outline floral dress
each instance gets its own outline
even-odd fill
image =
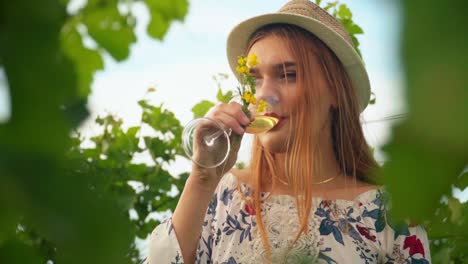
[[[342,200],[326,200],[313,197],[312,210],[309,220],[309,231],[306,235],[302,234],[298,241],[292,244],[299,229],[298,217],[294,197],[287,195],[268,196],[266,192],[261,193],[261,197],[267,197],[262,204],[262,213],[265,229],[272,253],[272,263],[396,263],[407,263],[422,264],[431,263],[427,234],[422,226],[395,225],[387,215],[387,197],[381,188],[362,193],[354,201]],[[237,188],[237,178],[228,172],[220,181],[207,210],[197,251],[195,263],[234,264],[266,263],[267,254],[258,230],[253,206],[244,200]],[[170,217],[154,229],[151,236],[150,251],[146,264],[168,263],[175,264],[184,263],[176,235],[171,223]],[[252,190],[242,182],[240,190],[247,197],[251,196]]]

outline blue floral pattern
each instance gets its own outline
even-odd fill
[[[262,215],[272,254],[273,263],[383,263],[387,264],[414,263],[431,263],[427,236],[423,226],[410,226],[400,223],[395,223],[388,215],[388,198],[382,188],[361,193],[354,201],[313,199],[313,209],[309,219],[309,232],[301,236],[296,243],[292,243],[299,227],[297,212],[294,199],[288,195],[269,196],[262,205]],[[208,207],[196,255],[196,263],[236,264],[265,263],[266,251],[258,231],[254,210],[249,199],[244,200],[238,190],[236,176],[227,173],[220,183]],[[169,217],[165,222],[157,227],[153,233],[148,263],[179,263],[183,263],[178,243]],[[253,191],[246,185],[241,183],[241,191],[248,199]],[[152,256],[159,256],[153,262]],[[263,198],[268,193],[262,193]]]

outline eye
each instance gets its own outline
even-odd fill
[[[295,81],[296,79],[296,72],[290,71],[292,72],[287,72],[283,73],[280,75],[280,79],[287,79],[289,81]]]

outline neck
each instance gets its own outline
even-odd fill
[[[316,162],[320,164],[316,169],[315,174],[311,175],[313,184],[312,188],[315,190],[323,190],[323,189],[336,187],[337,182],[342,182],[345,177],[340,171],[339,165],[335,158],[334,152],[333,150],[331,137],[330,133],[324,133],[323,137],[320,138],[317,143],[320,154],[316,157],[313,157]],[[283,193],[292,191],[290,186],[288,184],[288,180],[286,176],[285,160],[287,154],[283,153],[274,153],[274,163],[276,167],[276,171],[277,179],[275,179],[275,187],[273,188],[273,179],[269,178],[267,179],[263,179],[263,185],[266,191]]]

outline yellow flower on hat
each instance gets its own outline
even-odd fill
[[[253,67],[259,64],[257,55],[254,53],[252,53],[252,54],[248,56],[247,63],[247,64],[249,67]]]

